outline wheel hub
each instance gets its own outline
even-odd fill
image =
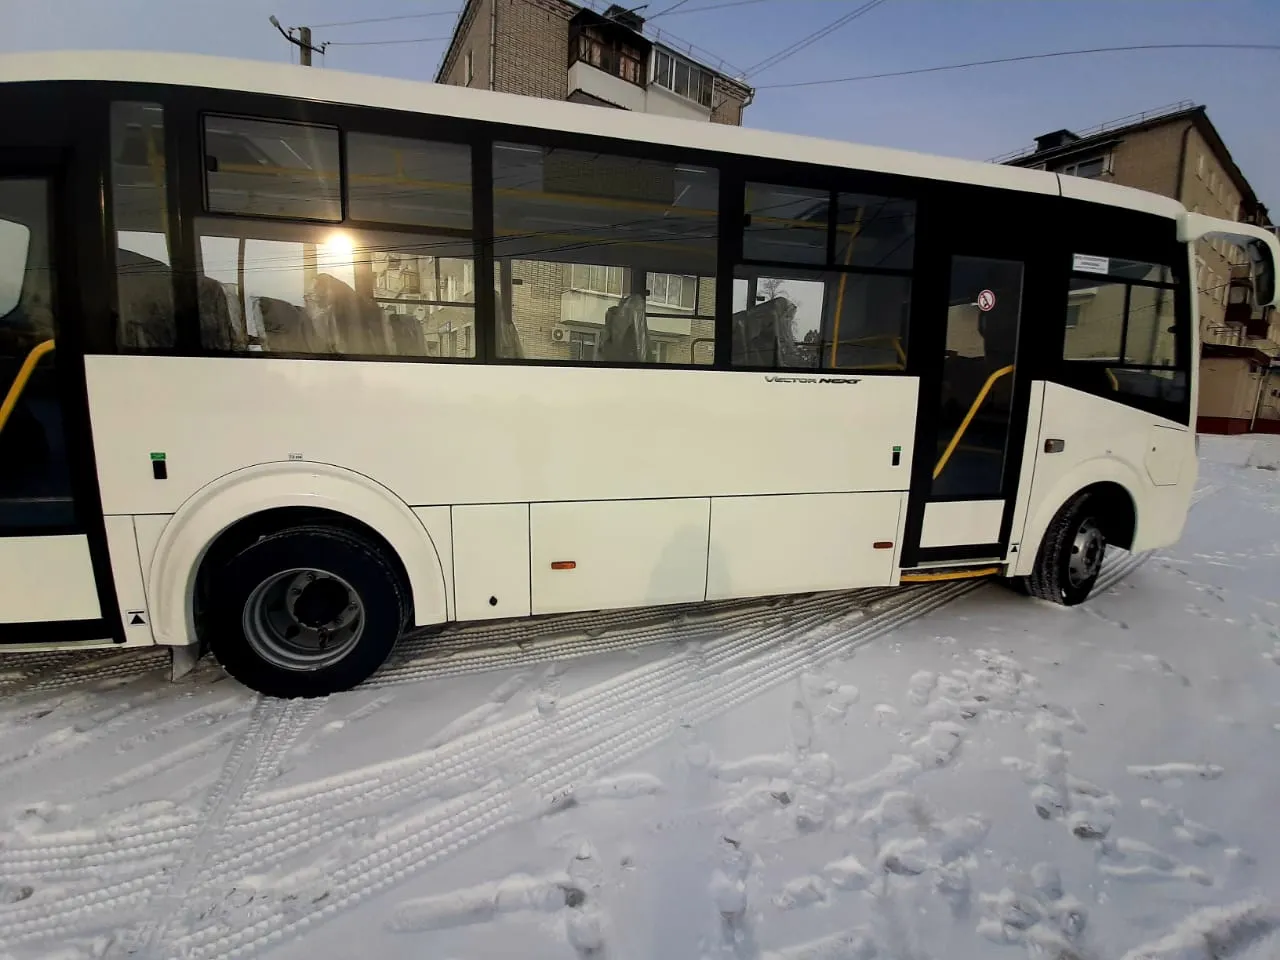
[[[1082,522],[1072,543],[1070,559],[1068,565],[1068,576],[1072,586],[1077,587],[1095,577],[1100,569],[1106,545],[1105,537],[1092,519]]]
[[[316,670],[337,662],[346,656],[358,643],[364,626],[364,609],[360,596],[348,582],[331,572],[315,569],[295,569],[274,574],[263,581],[252,591],[244,606],[242,622],[246,638],[255,651],[266,660],[285,669],[300,671]]]

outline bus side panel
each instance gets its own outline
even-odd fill
[[[530,541],[532,549],[533,612],[537,614],[582,610],[648,606],[704,600],[706,585],[710,501],[706,498],[532,504],[530,511]]]
[[[900,534],[907,495],[887,492],[763,497],[715,498],[712,503],[707,599],[724,599],[820,590],[837,590],[894,584],[901,549]]]
[[[1094,483],[1115,482],[1129,493],[1137,515],[1133,550],[1138,551],[1172,544],[1181,534],[1198,474],[1192,431],[1155,415],[1054,383],[1046,383],[1042,415],[1022,546],[1011,572],[1018,575],[1030,574],[1041,539],[1054,515],[1073,494]],[[1050,439],[1063,441],[1062,452],[1045,453],[1045,442]]]
[[[119,355],[86,358],[99,475],[106,514],[172,513],[205,484],[249,465],[294,459],[342,466],[375,480],[409,506],[906,490],[910,480],[918,379],[904,376],[823,376],[647,368],[314,360]],[[155,476],[152,453],[165,455],[165,478]]]

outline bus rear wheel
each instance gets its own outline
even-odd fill
[[[406,592],[394,568],[377,546],[353,532],[328,526],[297,526],[260,537],[234,554],[213,574],[209,596],[208,641],[211,652],[229,674],[252,689],[266,695],[286,698],[323,696],[354,687],[374,673],[391,652],[407,620]]]
[[[1100,505],[1097,497],[1082,493],[1064,505],[1050,524],[1039,548],[1033,573],[1023,579],[1022,585],[1029,596],[1067,606],[1077,605],[1088,598],[1099,576],[1107,545],[1101,518],[1096,507]]]

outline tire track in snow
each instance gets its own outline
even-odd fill
[[[166,875],[165,879],[150,895],[152,917],[124,936],[125,942],[134,946],[133,951],[149,957],[157,944],[163,941],[169,926],[186,900],[231,814],[244,793],[254,781],[260,757],[271,749],[277,729],[293,701],[282,702],[258,697],[250,714],[245,731],[233,744],[217,778],[209,792],[197,818],[197,829],[187,844],[178,870]]]
[[[657,688],[649,691],[639,706],[618,711],[608,703],[596,703],[600,695],[596,687],[565,698],[561,706],[592,702],[593,728],[606,734],[594,743],[569,734],[563,724],[524,741],[515,756],[530,757],[537,748],[564,754],[548,764],[538,757],[539,770],[531,773],[528,789],[542,804],[542,810],[522,806],[506,785],[492,781],[444,808],[417,812],[383,829],[366,843],[364,853],[344,863],[325,866],[322,871],[328,883],[323,901],[301,916],[289,916],[268,912],[233,933],[220,926],[198,930],[174,942],[179,951],[197,958],[253,950],[326,920],[508,825],[551,810],[559,798],[572,798],[574,786],[640,753],[669,735],[683,718],[707,718],[815,664],[849,651],[976,588],[972,583],[903,589],[901,603],[888,603],[853,627],[843,623],[816,637],[811,634],[827,612],[823,609],[747,636],[712,645],[699,659],[680,653],[656,666],[649,665],[601,686],[622,689],[658,672]],[[480,741],[488,753],[509,753],[514,744],[495,745],[493,729],[465,738]],[[517,732],[530,721],[520,717],[504,725],[503,734]],[[778,646],[787,635],[805,642]],[[749,653],[771,647],[753,661]]]
[[[308,784],[273,793],[276,803],[248,807],[240,816],[255,830],[227,849],[223,875],[229,876],[251,864],[274,863],[300,849],[312,847],[339,834],[343,824],[364,818],[372,809],[384,813],[443,792],[446,798],[493,778],[491,758],[499,749],[515,757],[546,741],[545,722],[531,716],[494,728],[479,738],[462,738],[375,768],[355,771],[318,793]],[[673,679],[678,688],[686,671],[682,653],[581,692],[559,704],[556,714],[560,736],[583,737],[604,726],[612,714],[629,724],[632,708],[664,711]],[[803,624],[791,624],[793,604],[779,605],[786,611],[781,623],[767,625],[770,631],[784,629],[791,635],[807,630],[810,624],[831,619],[833,609],[848,608],[849,594],[808,598],[812,607]],[[670,639],[685,643],[722,632],[732,621],[721,619],[697,624]],[[743,637],[760,647],[785,636],[759,630],[759,608],[739,614],[757,626]],[[875,601],[884,598],[885,591],[874,591],[868,599]],[[301,817],[291,815],[298,810],[304,811]]]

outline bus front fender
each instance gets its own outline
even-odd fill
[[[172,516],[161,532],[147,574],[148,594],[156,643],[179,646],[195,643],[194,599],[196,579],[202,560],[218,536],[240,520],[271,509],[301,507],[330,511],[358,521],[376,532],[394,549],[407,574],[415,612],[415,624],[420,626],[444,621],[447,615],[445,578],[437,547],[411,508],[379,483],[363,475],[334,465],[303,461],[281,461],[244,468],[214,480],[189,497]]]
[[[1057,513],[1070,499],[1088,487],[1100,484],[1113,484],[1122,488],[1129,498],[1134,512],[1134,540],[1138,541],[1142,519],[1137,506],[1141,501],[1137,493],[1143,486],[1142,479],[1134,468],[1124,461],[1110,457],[1098,457],[1081,462],[1054,483],[1045,496],[1035,498],[1039,501],[1024,528],[1019,555],[1010,566],[1009,575],[1026,576],[1033,571],[1039,547],[1050,524]],[[1033,497],[1038,491],[1032,490]]]

